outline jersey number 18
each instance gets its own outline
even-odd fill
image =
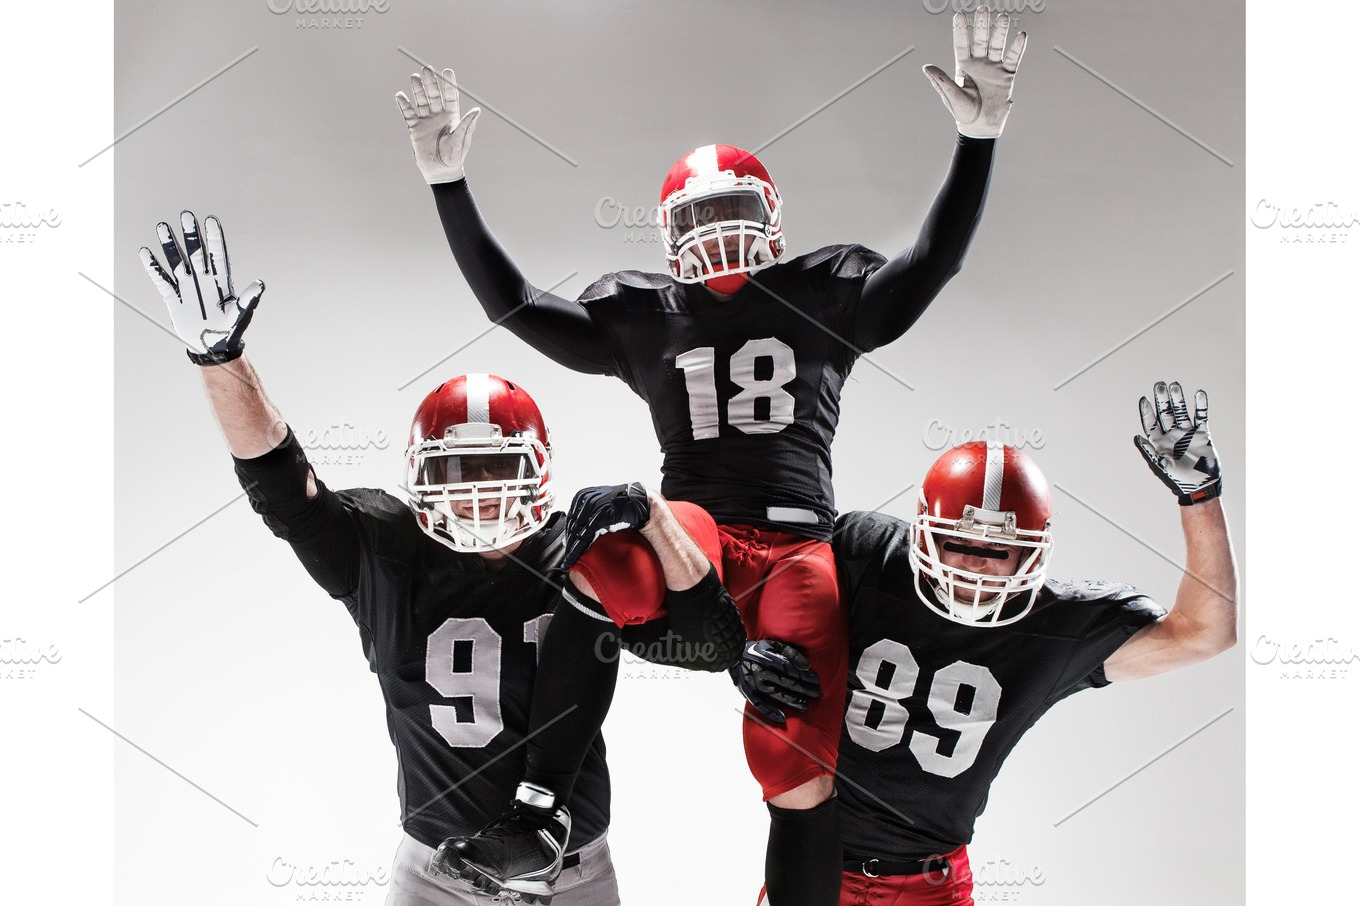
[[[797,373],[793,349],[775,337],[749,340],[729,359],[730,380],[742,389],[727,402],[727,423],[747,434],[769,434],[781,431],[794,421],[795,399],[783,388],[795,379]],[[718,438],[720,425],[720,411],[715,370],[715,347],[706,346],[693,349],[676,356],[674,364],[684,372],[693,440]],[[756,378],[757,365],[762,357],[772,364],[769,378]]]

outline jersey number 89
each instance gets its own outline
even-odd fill
[[[958,733],[951,754],[941,753],[944,738],[918,726],[911,729],[909,749],[926,772],[953,779],[973,765],[987,732],[996,720],[1001,694],[1001,687],[988,668],[963,661],[957,661],[936,672],[929,686],[927,705],[940,730]],[[914,694],[921,670],[908,646],[886,638],[865,649],[854,672],[864,688],[854,691],[846,715],[846,730],[855,743],[875,753],[901,743],[907,734],[908,708],[902,703]],[[962,704],[969,696],[962,694],[964,689],[971,689],[971,703]]]

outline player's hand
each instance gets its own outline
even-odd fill
[[[466,870],[461,848],[467,841],[468,837],[451,837],[445,839],[435,851],[429,867],[431,872],[462,881],[475,888],[493,896],[495,902],[501,902],[498,896],[503,890],[482,874]]]
[[[646,488],[640,482],[623,485],[587,488],[577,491],[565,521],[566,546],[561,568],[570,569],[599,537],[609,533],[629,529],[641,529],[650,520],[650,504]]]
[[[410,135],[417,165],[427,182],[431,185],[456,181],[464,178],[464,162],[480,109],[475,107],[465,115],[460,116],[459,94],[452,69],[443,69],[442,78],[429,66],[423,66],[419,72],[411,75],[413,101],[403,92],[397,92],[396,98]]]
[[[453,878],[460,878],[461,858],[458,854],[455,844],[461,838],[451,837],[445,839],[439,846],[432,857],[430,867],[431,871]]]
[[[806,711],[811,700],[820,697],[820,683],[805,655],[792,645],[775,639],[762,639],[745,643],[741,660],[729,670],[730,676],[747,701],[768,720],[781,725],[786,722],[785,709],[801,712]]]
[[[467,837],[450,837],[443,840],[431,858],[430,871],[450,878],[463,880],[472,886],[491,894],[498,894],[501,890],[481,875],[470,872],[465,873],[465,865],[462,853],[462,846],[466,844]]]
[[[1154,473],[1173,490],[1182,506],[1186,506],[1217,498],[1221,493],[1220,465],[1207,426],[1207,393],[1201,389],[1195,393],[1193,418],[1188,410],[1183,390],[1179,383],[1156,382],[1152,402],[1145,396],[1139,400],[1139,409],[1143,434],[1134,436],[1134,442]]]
[[[937,66],[927,64],[923,69],[956,121],[958,131],[963,135],[976,138],[995,138],[1001,135],[1012,103],[1011,96],[1015,75],[1027,41],[1027,34],[1022,31],[1006,46],[1011,17],[1003,12],[993,20],[989,8],[982,6],[975,11],[971,30],[967,14],[958,11],[952,19],[955,57],[955,72],[953,79]]]
[[[164,269],[148,248],[142,247],[139,252],[141,262],[168,306],[174,330],[188,348],[189,359],[200,365],[218,365],[238,358],[243,352],[243,334],[265,289],[263,282],[257,280],[249,284],[239,298],[235,294],[222,226],[215,216],[206,217],[202,237],[194,214],[184,210],[180,219],[184,242],[182,250],[169,224],[162,222],[157,225],[157,233],[165,258]]]

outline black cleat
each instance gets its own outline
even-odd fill
[[[439,848],[432,863],[433,868],[451,876],[459,877],[485,892],[518,894],[523,903],[549,905],[553,895],[553,884],[561,872],[565,847],[570,834],[570,815],[566,808],[553,807],[551,794],[537,795],[537,788],[526,792],[523,785],[512,808],[474,836],[449,838]],[[548,804],[542,806],[529,803],[535,800]]]

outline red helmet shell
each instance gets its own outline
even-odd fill
[[[1046,529],[1051,517],[1051,493],[1049,483],[1037,465],[1021,450],[1013,446],[974,441],[951,449],[937,459],[928,472],[922,484],[921,512],[941,519],[958,520],[963,517],[966,506],[988,511],[1015,512],[1016,529],[1038,532]]]
[[[780,196],[765,167],[753,154],[729,145],[708,145],[690,151],[673,165],[662,184],[658,222],[672,276],[681,283],[704,283],[718,293],[733,294],[745,284],[747,276],[775,264],[785,251]],[[757,199],[759,208],[715,206],[696,216],[705,200],[749,195]]]
[[[752,176],[768,184],[774,192],[774,184],[764,165],[752,154],[734,146],[722,144],[715,144],[694,149],[683,156],[672,166],[663,183],[660,196],[662,204],[673,194],[685,188],[686,184],[692,179],[714,177],[729,172],[736,177]],[[777,192],[771,197],[777,199]]]
[[[555,497],[546,425],[535,402],[523,388],[493,374],[460,375],[439,386],[422,400],[413,420],[407,454],[406,494],[423,532],[456,552],[488,553],[519,541],[546,526]],[[487,456],[501,457],[500,465],[513,468],[514,473],[463,478],[462,463]]]
[[[1048,482],[1035,464],[1018,448],[994,442],[976,441],[950,449],[933,464],[922,483],[918,514],[912,524],[912,544],[907,554],[916,578],[916,594],[925,605],[954,621],[979,627],[1007,626],[1026,616],[1035,607],[1046,576],[1053,544],[1048,525],[1051,514],[1051,495]],[[968,543],[969,539],[1006,546],[1019,558],[1011,573],[1003,574],[976,570],[950,556],[951,544]]]
[[[522,387],[498,376],[486,374],[459,375],[447,381],[425,397],[415,413],[410,434],[410,445],[414,446],[426,440],[443,439],[448,428],[457,425],[487,423],[499,426],[503,437],[519,436],[542,443],[545,449],[551,450],[548,431],[538,406]]]

